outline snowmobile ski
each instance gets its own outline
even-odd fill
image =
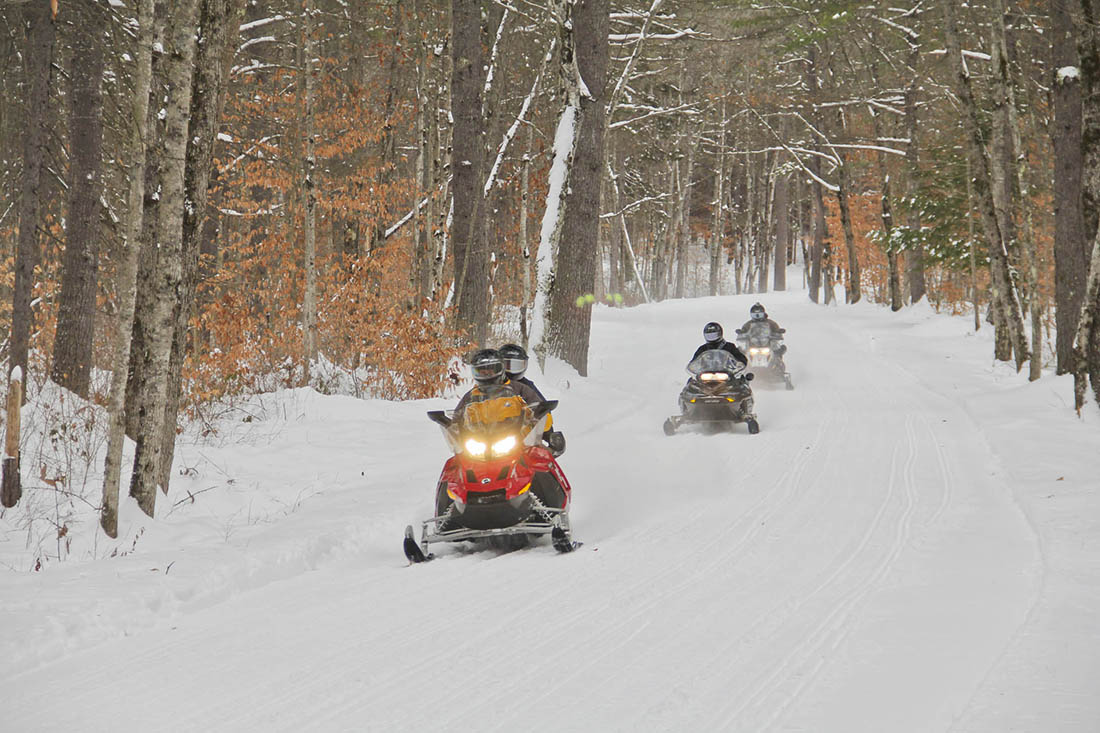
[[[554,527],[551,534],[552,540],[552,544],[555,550],[562,554],[571,552],[580,546],[581,543],[572,541],[567,533],[560,527]]]
[[[425,555],[414,538],[414,531],[412,526],[408,525],[405,530],[404,547],[404,552],[410,564],[422,563],[432,558],[432,555]]]

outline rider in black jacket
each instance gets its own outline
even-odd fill
[[[705,351],[713,349],[722,349],[728,352],[739,362],[743,365],[747,365],[748,359],[740,349],[734,344],[724,340],[722,326],[716,322],[709,322],[704,327],[703,332],[705,343],[700,346],[693,355],[692,361]]]

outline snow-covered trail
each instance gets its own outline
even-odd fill
[[[20,637],[0,644],[0,676],[7,699],[0,730],[241,730],[826,731],[1004,731],[1023,718],[1059,722],[1020,730],[1087,731],[1100,724],[1100,702],[1086,695],[1099,670],[1096,622],[1066,611],[1097,600],[1095,581],[1067,582],[1098,556],[1095,524],[1077,552],[1065,551],[1063,526],[1073,518],[1036,513],[1028,502],[1033,488],[1058,476],[1019,474],[1038,455],[1062,461],[1045,466],[1079,488],[1100,474],[1100,452],[1070,453],[1098,445],[1067,418],[1064,431],[1005,440],[1006,409],[988,409],[987,393],[1014,400],[1019,380],[983,363],[987,345],[934,337],[943,318],[892,317],[875,307],[821,308],[792,293],[767,295],[768,310],[786,327],[795,392],[754,382],[762,433],[662,435],[661,422],[674,410],[685,364],[706,320],[721,320],[729,333],[746,318],[753,296],[678,301],[626,310],[597,309],[589,379],[552,372],[540,386],[563,401],[555,419],[570,441],[562,465],[574,486],[573,525],[584,546],[564,557],[544,546],[509,554],[452,552],[424,566],[406,567],[399,548],[403,525],[430,512],[433,483],[446,453],[438,431],[422,415],[439,401],[399,405],[299,395],[254,445],[181,449],[182,460],[199,468],[195,487],[211,483],[216,471],[259,489],[287,485],[302,499],[277,520],[237,521],[197,506],[172,539],[152,551],[4,581],[0,620]],[[1051,639],[1063,647],[1039,694],[1032,656]],[[78,599],[79,609],[59,610],[66,597]]]

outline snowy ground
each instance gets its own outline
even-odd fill
[[[161,497],[155,526],[126,505],[121,542],[108,543],[87,524],[72,529],[70,559],[37,573],[0,571],[0,731],[482,731],[519,729],[537,731],[1083,732],[1100,730],[1100,412],[1073,415],[1069,381],[1048,375],[1036,384],[990,360],[990,333],[971,334],[970,321],[916,308],[896,315],[874,305],[819,307],[794,292],[763,297],[771,315],[786,327],[795,392],[755,385],[762,433],[662,435],[661,422],[674,411],[685,362],[711,318],[732,329],[746,318],[752,295],[595,311],[590,378],[581,379],[556,366],[539,384],[562,403],[555,420],[570,442],[561,464],[574,486],[573,526],[584,547],[564,557],[543,546],[515,553],[450,554],[424,566],[407,567],[400,548],[404,525],[427,515],[446,445],[424,412],[449,402],[384,403],[295,391],[254,401],[249,422],[225,419],[216,438],[183,441],[171,496]],[[9,518],[0,518],[0,561],[19,570],[32,564]]]

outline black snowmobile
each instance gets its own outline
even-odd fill
[[[768,379],[783,382],[787,390],[793,390],[794,386],[790,374],[787,370],[783,356],[787,350],[781,337],[775,337],[768,322],[753,322],[746,328],[737,330],[737,341],[739,346],[749,359],[749,367],[754,374]]]
[[[745,422],[751,434],[759,433],[760,428],[753,407],[752,391],[748,384],[754,376],[725,349],[710,349],[702,353],[687,365],[687,370],[691,376],[679,395],[680,415],[669,417],[663,425],[665,435],[672,435],[684,424],[699,424],[709,432],[732,429],[737,423]]]

